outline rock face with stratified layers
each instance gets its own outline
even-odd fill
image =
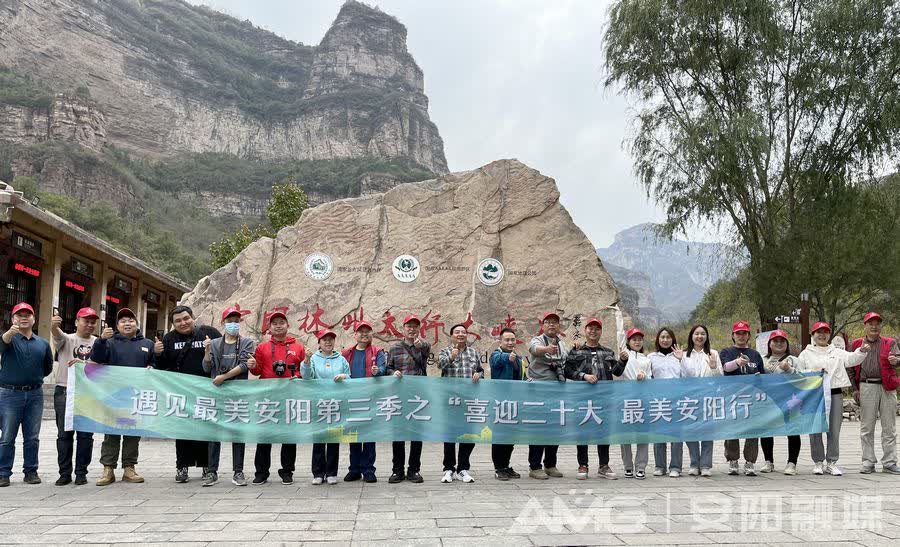
[[[252,244],[229,264],[201,280],[183,299],[201,321],[217,324],[222,309],[235,303],[253,312],[246,317],[244,332],[261,337],[265,310],[286,307],[291,332],[315,348],[314,332],[326,325],[337,331],[339,347],[352,342],[352,323],[362,317],[372,322],[380,346],[397,339],[404,316],[413,312],[423,319],[421,337],[435,345],[434,352],[449,344],[450,326],[470,319],[471,340],[483,352],[491,351],[499,329],[512,323],[518,332],[520,354],[539,327],[538,319],[546,310],[558,312],[571,342],[588,316],[600,316],[604,321],[603,343],[615,345],[615,320],[610,306],[618,302],[618,292],[587,238],[560,203],[555,181],[515,160],[500,160],[475,170],[451,174],[432,180],[401,185],[381,194],[332,202],[307,210],[295,225],[282,229],[275,239],[264,238]],[[397,259],[408,254],[416,261]],[[499,264],[504,270],[499,283]]]

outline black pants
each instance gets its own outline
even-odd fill
[[[597,445],[597,449],[599,461],[599,466],[601,467],[609,465],[610,457],[609,445]],[[577,459],[579,466],[589,466],[588,445],[577,445]]]
[[[543,467],[550,468],[556,467],[557,459],[558,445],[529,445],[529,466],[531,470],[541,469],[543,457]]]
[[[75,451],[75,475],[86,475],[92,458],[93,438],[93,433],[85,432],[65,431],[65,411],[67,387],[56,385],[54,393],[54,406],[56,422],[58,432],[56,442],[59,472],[60,476],[71,476],[73,471],[72,458]],[[75,443],[77,437],[77,449]]]
[[[206,468],[208,465],[208,453],[209,449],[207,441],[185,440],[175,440],[176,456],[176,468],[191,467],[201,467]]]
[[[218,472],[220,459],[221,446],[221,442],[208,442],[208,468],[210,472]],[[245,443],[231,443],[233,463],[233,469],[234,473],[243,472],[244,459],[245,453]]]
[[[491,448],[491,452],[492,462],[496,470],[498,470],[510,468],[510,459],[515,445],[493,444]]]
[[[403,474],[405,463],[406,465],[405,444],[403,441],[394,441],[392,445],[393,456],[392,461],[392,472],[398,474]],[[410,441],[410,451],[408,465],[408,472],[420,472],[421,463],[422,441]]]
[[[476,444],[473,443],[459,443],[458,456],[458,461],[457,458],[456,443],[450,443],[444,442],[443,470],[457,472],[470,469],[470,457]]]
[[[788,436],[788,463],[793,463],[796,465],[801,447],[801,440],[800,436]],[[765,461],[774,463],[774,438],[763,438],[760,439]]]
[[[328,477],[337,476],[340,443],[314,443],[312,453],[312,473],[314,477],[319,477],[323,478]]]
[[[272,444],[257,444],[254,460],[255,470],[256,477],[268,478],[270,473]],[[296,444],[282,444],[280,451],[281,468],[279,471],[279,476],[283,473],[293,473],[295,469],[296,457]]]

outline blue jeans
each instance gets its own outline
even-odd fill
[[[690,467],[700,469],[711,469],[713,456],[713,441],[695,441],[691,442],[686,442],[690,457]]]
[[[16,391],[0,387],[0,445],[0,477],[11,477],[15,453],[15,442],[20,425],[23,433],[23,470],[25,474],[37,472],[38,466],[39,438],[43,406],[42,388],[37,388],[30,391]]]
[[[364,443],[351,443],[349,448],[350,458],[349,472],[354,473],[359,473],[364,475],[369,474],[375,474],[376,446],[374,442],[368,442]]]
[[[658,443],[654,444],[654,451],[655,467],[666,472],[673,470],[681,471],[682,467],[683,451],[683,442],[673,442],[671,445],[671,460],[667,468],[667,447],[666,443]]]

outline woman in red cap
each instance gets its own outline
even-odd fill
[[[632,328],[626,332],[626,345],[629,357],[622,375],[623,380],[642,381],[651,378],[651,361],[643,352],[644,334],[639,328]],[[641,480],[645,479],[645,471],[649,458],[649,444],[636,444],[636,451],[633,460],[632,453],[632,447],[629,443],[620,446],[622,455],[625,478],[635,478]]]
[[[812,343],[803,350],[799,357],[800,372],[825,372],[830,378],[831,394],[827,448],[827,453],[824,447],[821,433],[810,435],[811,450],[815,475],[826,473],[836,476],[842,475],[841,471],[836,465],[839,455],[839,441],[842,419],[842,389],[851,385],[846,369],[859,364],[864,360],[869,349],[869,344],[864,345],[852,353],[837,348],[830,343],[831,329],[827,323],[817,321],[811,329]],[[828,461],[823,469],[823,460]]]
[[[770,333],[767,346],[768,350],[765,359],[766,372],[774,374],[795,374],[799,372],[799,363],[797,358],[789,354],[789,344],[787,332],[779,329]],[[784,475],[795,475],[797,462],[801,445],[800,435],[790,435],[788,439],[788,462],[784,470]],[[766,473],[774,471],[773,443],[763,442],[762,445],[766,463],[761,471]]]

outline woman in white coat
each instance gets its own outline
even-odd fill
[[[710,347],[709,335],[707,327],[703,325],[695,325],[691,330],[688,337],[690,341],[686,356],[686,360],[684,369],[686,377],[705,377],[722,376],[722,368],[718,352]],[[711,476],[713,453],[713,440],[704,441],[686,441],[690,459],[689,475],[694,476],[700,475],[706,477]]]
[[[831,403],[827,444],[827,453],[824,447],[821,433],[810,435],[811,450],[815,475],[827,473],[837,477],[843,474],[836,465],[839,455],[839,439],[842,420],[842,389],[851,385],[846,369],[861,364],[869,350],[869,345],[865,344],[852,353],[837,348],[830,343],[831,329],[827,323],[817,322],[811,329],[812,343],[800,353],[798,361],[801,372],[816,372],[821,371],[829,375],[831,380]],[[827,461],[824,468],[823,461]]]
[[[644,336],[642,331],[636,328],[627,330],[626,337],[627,350],[629,357],[625,369],[622,375],[622,380],[641,381],[651,378],[651,362],[643,350]],[[626,478],[635,478],[641,480],[645,478],[645,469],[648,463],[649,455],[649,444],[637,444],[633,459],[632,447],[629,443],[620,446]]]

